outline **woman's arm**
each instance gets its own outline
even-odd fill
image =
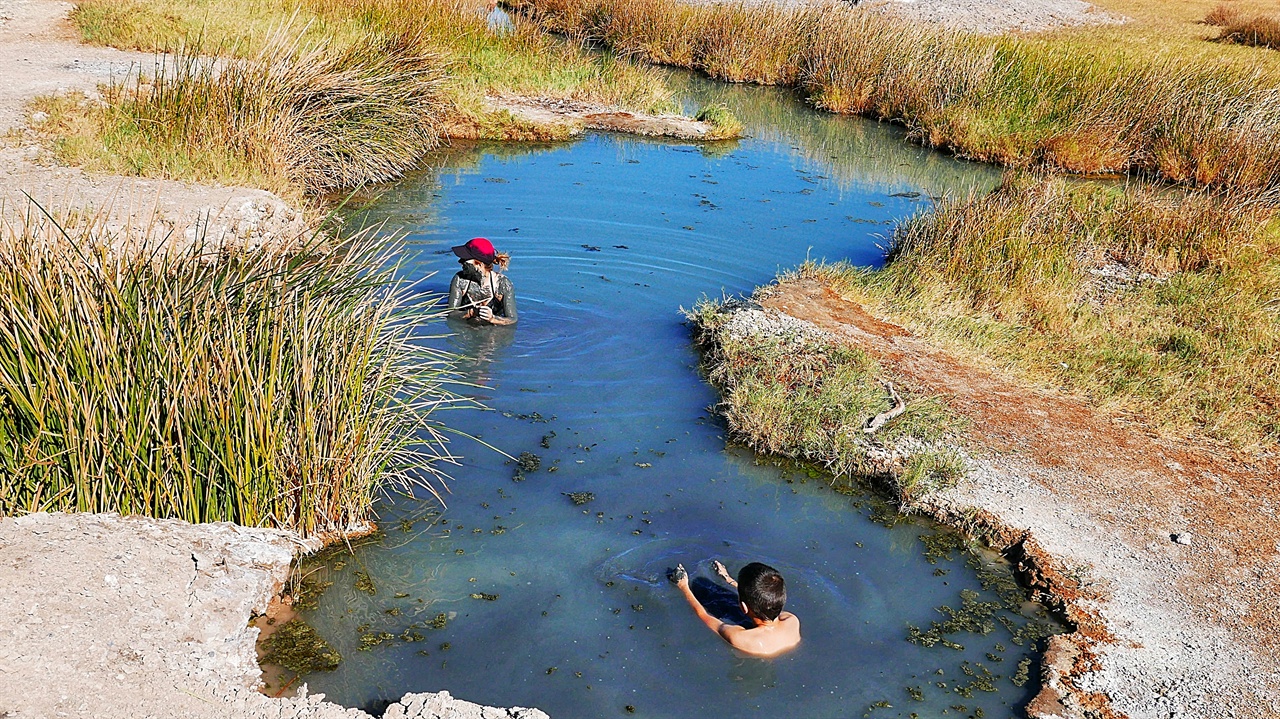
[[[448,302],[448,310],[452,312],[456,311],[460,312],[465,310],[464,317],[470,317],[474,315],[474,309],[465,307],[469,301],[466,292],[468,281],[458,273],[452,278],[450,286]]]
[[[489,317],[484,317],[485,312],[481,314],[482,319],[486,319],[496,325],[512,325],[516,324],[518,317],[516,306],[516,299],[513,286],[509,279],[504,274],[500,279],[498,285],[498,293],[501,298],[501,314],[494,313]]]

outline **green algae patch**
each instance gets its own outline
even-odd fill
[[[280,666],[299,675],[304,675],[319,671],[331,671],[337,668],[342,660],[341,654],[302,619],[295,618],[284,624],[263,642],[262,648],[264,652],[261,663]]]

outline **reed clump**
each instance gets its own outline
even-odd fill
[[[899,226],[892,237],[888,265],[875,272],[842,265],[809,266],[803,270],[885,314],[967,356],[1014,370],[1034,383],[1080,393],[1102,407],[1129,414],[1173,435],[1210,437],[1244,448],[1273,447],[1280,438],[1280,321],[1274,309],[1280,291],[1280,237],[1270,204],[1255,196],[1138,185],[1123,189],[1083,185],[1058,178],[1012,175],[991,194],[945,202]]]
[[[801,88],[816,106],[836,112],[864,114],[901,123],[919,141],[969,157],[1017,167],[1046,165],[1080,173],[1148,173],[1181,183],[1242,189],[1269,189],[1280,184],[1280,78],[1227,65],[1212,68],[1170,56],[1145,56],[1095,49],[1081,43],[981,37],[897,19],[890,15],[841,3],[793,8],[731,4],[690,4],[675,0],[516,0],[512,3],[545,29],[609,46],[621,53],[649,61],[688,67],[724,80],[791,85]]]
[[[1220,27],[1219,41],[1272,49],[1280,49],[1280,17],[1264,15],[1245,16],[1244,12],[1225,3],[1214,8],[1204,19],[1205,24]]]
[[[889,422],[872,437],[863,431],[867,420],[894,407],[882,382],[886,375],[875,359],[856,347],[799,331],[762,329],[734,319],[744,308],[740,303],[703,301],[688,313],[707,378],[722,394],[718,408],[733,436],[756,451],[822,464],[838,478],[873,476],[888,479],[902,499],[909,500],[953,484],[964,473],[964,462],[946,441],[958,435],[964,424],[936,397],[908,395],[907,410]]]
[[[380,492],[433,486],[440,462],[449,460],[435,411],[451,403],[449,360],[415,343],[414,333],[437,314],[434,299],[425,301],[397,278],[397,244],[368,232],[289,253],[265,250],[229,255],[208,252],[199,244],[177,247],[113,235],[95,222],[63,227],[32,209],[22,215],[6,214],[0,228],[0,515],[45,511],[109,512],[286,528],[307,536],[340,533],[363,527]]]
[[[288,195],[293,187],[311,195],[395,179],[416,166],[425,153],[438,145],[448,106],[440,91],[443,74],[442,62],[411,35],[371,35],[343,49],[303,48],[281,31],[248,59],[222,60],[205,56],[200,45],[181,46],[170,55],[160,56],[153,73],[107,86],[100,103],[72,97],[47,98],[36,103],[51,116],[40,128],[63,160],[114,173],[255,184]]]

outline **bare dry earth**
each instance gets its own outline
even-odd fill
[[[932,500],[958,518],[983,509],[1012,531],[1021,532],[1086,580],[1069,595],[1075,617],[1092,626],[1071,638],[1081,645],[1060,669],[1067,700],[1031,707],[1037,716],[1086,716],[1089,709],[1141,719],[1242,718],[1271,719],[1280,715],[1280,526],[1277,514],[1276,465],[1263,465],[1220,449],[1161,439],[1065,396],[1026,389],[989,371],[964,364],[900,327],[881,320],[817,282],[801,281],[784,284],[761,302],[765,309],[806,321],[873,354],[902,385],[944,397],[949,406],[972,421],[966,449],[971,456],[971,473],[958,487]],[[1177,534],[1187,535],[1188,546],[1172,541]]]

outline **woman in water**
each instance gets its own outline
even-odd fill
[[[461,317],[476,324],[497,325],[514,325],[517,320],[516,302],[513,288],[509,279],[496,268],[505,270],[509,263],[509,254],[497,252],[489,240],[479,237],[451,249],[460,259],[461,269],[451,281],[448,308],[451,313],[459,313]]]

